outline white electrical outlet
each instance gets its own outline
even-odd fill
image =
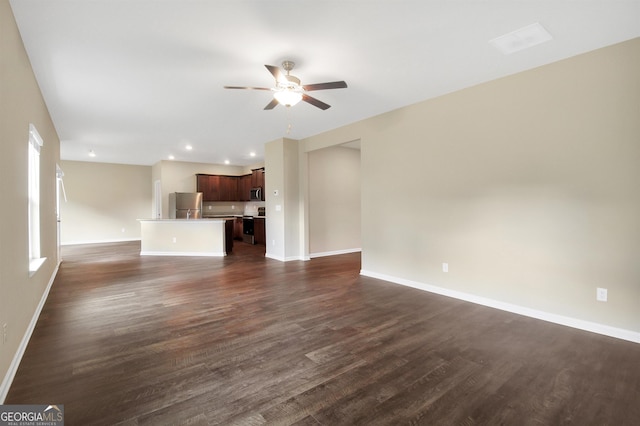
[[[274,240],[276,239],[272,240],[272,245],[275,246],[276,244],[276,240]]]
[[[449,270],[448,263],[442,263],[442,271],[444,272],[448,272]]]
[[[212,206],[210,205],[208,205],[208,210],[211,210],[212,208]],[[233,205],[232,208],[234,208]]]
[[[172,242],[175,243],[177,242],[177,238],[175,237],[173,237]]]
[[[125,228],[122,228],[121,231],[123,234],[125,232]]]
[[[608,298],[608,292],[606,288],[597,288],[596,297],[598,302],[599,301],[606,302]]]

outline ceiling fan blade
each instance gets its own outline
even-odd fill
[[[330,108],[330,105],[327,104],[317,99],[312,97],[305,94],[303,94],[302,99],[304,101],[319,108],[323,110]]]
[[[234,89],[253,90],[271,90],[270,88],[254,87],[235,86],[224,86],[225,89]]]
[[[330,89],[347,88],[347,83],[343,81],[334,81],[336,82],[331,82],[314,84],[304,85],[303,88],[306,91],[323,90]]]
[[[279,67],[274,66],[270,65],[265,65],[265,66],[274,77],[275,78],[277,82],[285,82],[287,81],[285,75],[281,72]]]
[[[278,105],[278,101],[274,98],[271,102],[264,107],[264,110],[270,110],[274,108],[274,107]]]

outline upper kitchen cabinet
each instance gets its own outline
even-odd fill
[[[252,170],[251,179],[251,183],[253,188],[264,187],[264,168],[259,168],[261,169],[256,169]]]
[[[203,192],[203,201],[238,201],[237,197],[238,189],[238,177],[234,176],[209,175],[203,174],[198,174],[196,177],[196,192]]]
[[[210,175],[196,174],[196,192],[203,192],[203,201],[212,201],[213,196],[214,196],[212,192],[210,179]]]
[[[254,179],[254,175],[234,176],[199,174],[196,175],[196,192],[203,192],[203,201],[250,201],[251,188],[256,187],[263,187],[264,183],[264,174],[260,173],[258,177]]]
[[[263,188],[262,195],[262,200],[264,200],[264,168],[252,170],[252,174],[240,176],[213,175],[209,174],[196,174],[196,192],[203,192],[203,201],[251,201],[251,188]]]
[[[219,180],[220,196],[220,201],[238,201],[238,184],[239,178],[236,176],[218,176]]]
[[[264,197],[265,169],[261,168],[252,170],[251,179],[251,188],[262,188],[261,194],[261,198],[264,202]]]
[[[244,175],[239,177],[238,186],[238,201],[250,201],[250,191],[252,187],[252,175]]]

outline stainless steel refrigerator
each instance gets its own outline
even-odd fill
[[[187,193],[178,192],[169,194],[169,217],[173,219],[198,219],[202,217],[203,192]]]

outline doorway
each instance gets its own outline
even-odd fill
[[[310,258],[330,255],[361,251],[361,203],[360,140],[308,152],[308,166],[309,254]]]

